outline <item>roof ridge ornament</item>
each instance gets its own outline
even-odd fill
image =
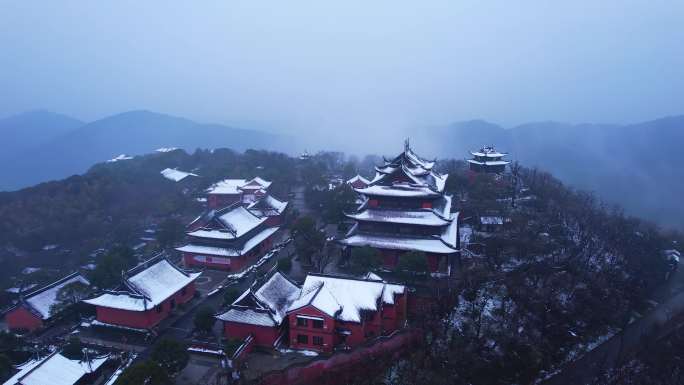
[[[404,150],[405,152],[409,152],[410,150],[410,138],[406,137],[404,143]]]

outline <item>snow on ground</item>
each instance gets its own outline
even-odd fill
[[[170,180],[175,182],[179,182],[190,176],[197,176],[199,175],[193,173],[181,171],[176,169],[166,168],[160,172],[163,177]]]
[[[119,367],[112,375],[109,379],[104,385],[112,385],[116,382],[119,377],[128,366],[130,366],[137,356],[137,354],[132,354],[128,361]]]
[[[108,162],[106,163],[112,163],[124,160],[128,160],[133,159],[133,157],[125,155],[126,154],[121,154],[116,157],[106,161]]]
[[[155,150],[157,152],[163,153],[170,152],[174,151],[178,149],[177,147],[163,147]]]
[[[202,348],[200,347],[194,347],[192,346],[187,348],[187,351],[197,353],[211,354],[218,355],[224,355],[224,351],[219,349],[220,350]]]
[[[320,355],[319,354],[319,353],[314,351],[308,350],[304,350],[286,349],[282,348],[277,350],[282,354],[295,353],[301,354],[303,355],[312,357]]]

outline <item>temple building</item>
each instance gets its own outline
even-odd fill
[[[240,202],[248,204],[253,202],[258,198],[264,196],[267,192],[272,183],[259,177],[256,177],[250,180],[240,179],[226,179],[218,182],[207,189],[207,197],[208,207],[212,209],[217,209],[225,207],[237,202]]]
[[[107,362],[113,359],[111,354],[93,357],[86,360],[71,359],[66,357],[59,351],[56,350],[45,357],[32,359],[16,368],[19,370],[10,378],[3,383],[3,385],[40,385],[44,384],[55,385],[87,385],[102,384],[113,377],[111,373],[106,370]]]
[[[247,290],[231,304],[227,311],[216,317],[223,322],[225,337],[243,339],[250,335],[254,336],[254,343],[259,346],[272,348],[283,338],[285,331],[287,311],[291,303],[299,297],[301,290],[298,285],[277,270],[262,286],[257,289],[251,288]]]
[[[274,234],[281,228],[277,225],[282,221],[281,217],[288,204],[266,196],[245,207],[240,201],[220,210],[211,210],[200,216],[188,226],[188,244],[175,249],[183,253],[184,265],[190,267],[197,266],[233,271],[239,271],[255,262],[261,256],[271,249],[273,242]]]
[[[86,286],[90,285],[89,281],[77,272],[75,272],[57,281],[29,293],[25,295],[21,295],[16,305],[9,309],[5,316],[5,319],[10,330],[20,330],[33,331],[41,328],[50,321],[68,308],[68,306],[60,306],[59,292],[65,287],[76,284]]]
[[[423,159],[412,151],[407,141],[403,152],[391,160],[385,160],[385,164],[376,168],[376,175],[365,188],[355,188],[355,191],[364,197],[363,202],[354,213],[346,215],[356,222],[344,238],[338,240],[349,253],[351,248],[368,246],[379,250],[386,268],[395,268],[401,255],[408,252],[422,252],[426,255],[429,272],[449,273],[453,257],[459,254],[458,213],[452,213],[452,197],[443,193],[448,175],[443,175],[433,170],[435,162]]]
[[[96,307],[96,320],[93,325],[114,326],[143,330],[151,329],[169,316],[178,305],[188,302],[193,298],[195,291],[195,281],[202,273],[189,273],[181,269],[166,259],[162,254],[144,262],[123,274],[119,287],[114,290],[109,290],[94,298],[82,301]]]
[[[356,176],[346,181],[346,183],[353,187],[354,188],[359,189],[363,188],[368,187],[370,181],[362,176],[357,174]]]
[[[256,345],[269,348],[287,346],[296,349],[326,352],[357,346],[372,338],[389,334],[404,327],[406,321],[407,293],[405,286],[385,282],[378,276],[371,274],[362,279],[315,274],[309,274],[300,287],[279,272],[275,272],[259,289],[249,289],[236,300],[225,313],[216,317],[223,322],[226,337],[243,339],[250,335],[254,337]]]
[[[492,146],[484,147],[478,151],[471,151],[473,158],[468,160],[467,160],[470,166],[470,171],[478,173],[494,173],[499,174],[504,172],[506,167],[511,162],[502,159],[508,154],[499,152]]]

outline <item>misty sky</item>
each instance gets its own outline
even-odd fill
[[[579,0],[569,1],[460,1],[230,1],[202,2],[128,1],[21,1],[0,2],[0,117],[40,107],[89,120],[132,109],[147,109],[204,121],[289,131],[318,130],[341,136],[354,132],[441,124],[480,117],[506,126],[539,120],[574,122],[628,123],[684,112],[684,1]]]

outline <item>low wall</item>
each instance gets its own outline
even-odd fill
[[[285,369],[266,373],[251,384],[268,385],[344,384],[355,378],[377,374],[420,341],[422,333],[417,329],[399,331],[387,337],[379,337],[368,344],[362,345],[349,351],[337,352],[331,356],[323,356],[313,361],[301,364],[296,364]]]

